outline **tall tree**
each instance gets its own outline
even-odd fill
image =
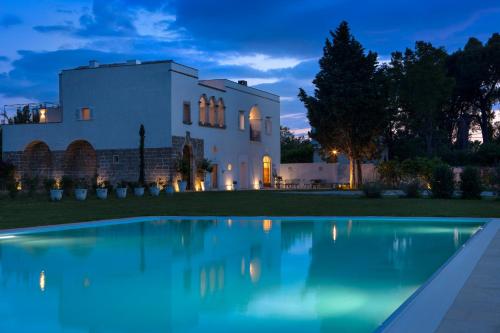
[[[399,117],[401,121],[401,130],[405,132],[407,136],[424,139],[426,154],[432,157],[438,144],[447,133],[448,122],[445,110],[451,97],[454,80],[448,76],[446,64],[447,54],[443,48],[435,48],[430,43],[422,42],[416,42],[415,50],[407,49],[403,55],[399,53],[393,54],[391,66],[402,71],[398,75],[400,79],[399,85]]]
[[[281,163],[311,163],[313,160],[314,149],[313,145],[310,140],[303,137],[297,137],[292,133],[288,127],[280,126],[280,133],[281,155]]]
[[[493,105],[499,101],[500,97],[500,33],[494,33],[489,39],[484,48],[484,52],[482,66],[477,66],[480,68],[481,82],[478,91],[477,105],[480,111],[479,122],[482,134],[483,143],[487,143],[492,140],[493,132],[493,120],[494,118]]]
[[[313,129],[310,136],[321,144],[323,149],[335,149],[347,155],[350,161],[350,184],[352,188],[357,188],[362,182],[361,163],[363,159],[371,158],[377,150],[377,143],[387,125],[386,94],[382,71],[377,69],[377,54],[370,51],[366,54],[363,47],[351,34],[348,24],[344,20],[334,32],[330,32],[331,40],[327,38],[319,64],[320,70],[313,82],[315,86],[314,96],[309,96],[304,90],[300,89],[299,97],[307,109],[309,122]]]

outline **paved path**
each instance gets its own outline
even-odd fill
[[[463,333],[468,332],[479,333],[500,332],[500,231],[498,231],[461,290],[436,331],[438,333]]]

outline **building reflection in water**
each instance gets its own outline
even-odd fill
[[[424,230],[400,224],[394,232],[395,223],[348,221],[291,221],[269,220],[251,221],[237,219],[220,221],[200,220],[178,221],[159,221],[42,233],[0,240],[0,332],[29,332],[33,325],[46,332],[87,331],[137,333],[152,332],[239,331],[243,322],[258,325],[266,332],[278,326],[288,332],[306,332],[331,331],[354,332],[361,327],[372,330],[417,286],[430,276],[471,233],[466,227],[443,228],[444,232],[433,232],[434,224]],[[398,295],[397,302],[385,302],[392,295]],[[381,312],[374,311],[374,304],[378,304]]]

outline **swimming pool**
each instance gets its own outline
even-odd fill
[[[50,228],[17,233],[0,233],[0,332],[176,332],[372,332],[459,249],[483,224],[482,220],[302,218],[293,219],[221,218],[185,219],[149,218],[142,221],[134,221]]]

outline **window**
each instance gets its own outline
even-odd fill
[[[119,155],[113,155],[113,164],[119,164]]]
[[[184,102],[183,105],[183,123],[185,124],[189,124],[189,126],[192,122],[191,121],[191,107],[190,102]]]
[[[77,110],[77,120],[86,121],[88,121],[92,119],[92,112],[91,108],[87,107],[83,107]]]
[[[207,101],[205,95],[202,95],[199,102],[199,121],[200,125],[205,125],[207,122]]]
[[[271,135],[272,133],[272,122],[270,117],[266,117],[265,122],[265,131],[266,135]]]
[[[209,103],[209,114],[208,121],[210,125],[211,126],[215,126],[216,120],[216,107],[215,98],[213,97],[211,97]]]
[[[261,140],[261,119],[260,112],[257,106],[254,106],[250,111],[249,117],[250,131],[250,139],[251,141],[260,142]]]
[[[221,128],[225,126],[225,107],[224,102],[222,98],[220,98],[218,102],[217,109],[217,123],[220,128],[221,126]]]
[[[245,112],[243,111],[239,111],[239,115],[238,126],[241,131],[245,130]]]

